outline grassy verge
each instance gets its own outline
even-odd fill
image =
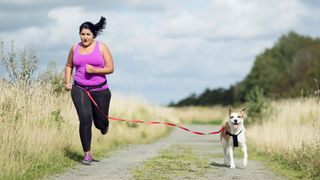
[[[257,145],[250,144],[249,151],[250,149],[249,155],[250,153],[250,159],[257,160],[262,162],[268,167],[277,173],[281,175],[290,179],[320,179],[320,164],[319,160],[320,152],[319,146],[309,146],[302,149],[290,152],[271,152],[267,150],[263,149],[257,149]]]
[[[31,147],[24,147],[28,140],[20,139],[21,137],[18,133],[16,137],[20,140],[22,146],[10,151],[13,154],[8,156],[5,162],[1,162],[1,174],[0,179],[36,179],[55,174],[64,172],[67,169],[81,163],[83,156],[83,154],[76,128],[75,128],[69,141],[73,141],[63,145],[58,143],[66,143],[65,137],[59,136],[61,138],[61,142],[56,142],[57,144],[51,144],[52,142],[48,142],[47,147],[38,146],[32,148],[36,152],[32,152]],[[162,129],[155,135],[145,131],[146,127],[142,128],[142,126],[134,128],[127,128],[116,122],[111,122],[111,132],[105,136],[103,136],[93,127],[93,133],[92,152],[95,159],[100,159],[109,155],[118,148],[128,144],[145,143],[150,143],[168,134],[170,130],[169,128]],[[115,132],[114,132],[117,126],[128,130],[128,136],[133,136],[130,138],[119,135],[118,138]],[[155,131],[155,127],[148,127]],[[46,135],[44,141],[48,141],[46,138]],[[19,172],[15,169],[20,169],[20,172]]]
[[[164,150],[156,157],[149,159],[144,162],[142,166],[132,170],[135,179],[166,179],[179,178],[183,179],[199,177],[203,177],[207,171],[214,171],[208,163],[208,157],[199,156],[199,154],[195,152],[192,146],[184,145],[172,145],[171,147]]]
[[[251,151],[250,155],[267,163],[266,164],[275,171],[283,175],[292,179],[320,179],[320,140],[318,136],[320,132],[319,126],[320,124],[320,104],[316,98],[300,98],[298,99],[289,99],[278,101],[274,101],[270,103],[270,108],[273,110],[268,113],[270,114],[265,114],[263,122],[258,124],[254,124],[248,128],[247,135],[249,141],[251,145]]]

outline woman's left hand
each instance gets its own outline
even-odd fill
[[[88,64],[86,64],[86,72],[89,73],[95,73],[95,69],[92,65]]]

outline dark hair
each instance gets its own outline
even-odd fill
[[[102,16],[101,17],[98,23],[94,24],[92,23],[87,21],[87,22],[82,23],[80,27],[79,28],[79,33],[81,33],[82,29],[84,29],[85,28],[90,30],[93,34],[94,38],[95,38],[102,33],[102,30],[105,29],[106,23],[106,18]]]

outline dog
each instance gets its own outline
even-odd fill
[[[229,116],[228,120],[224,126],[224,130],[221,132],[220,137],[224,155],[224,163],[226,166],[230,166],[230,168],[235,168],[234,155],[233,151],[235,147],[241,146],[241,147],[243,154],[243,167],[247,167],[247,158],[248,158],[246,141],[245,134],[246,128],[245,130],[244,122],[246,114],[244,108],[240,111],[233,111],[229,106]]]

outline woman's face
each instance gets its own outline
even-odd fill
[[[93,33],[89,30],[89,29],[83,28],[80,33],[80,38],[83,45],[87,47],[87,46],[91,45],[94,39]]]

